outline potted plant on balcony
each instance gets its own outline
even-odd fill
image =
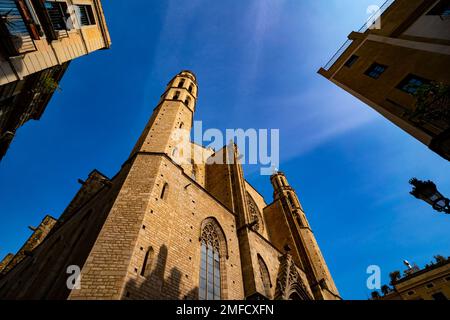
[[[401,275],[400,271],[394,271],[392,272],[391,272],[389,276],[390,276],[391,281],[390,283],[393,287],[398,281],[399,279],[400,281]]]

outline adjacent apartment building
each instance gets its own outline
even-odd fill
[[[65,72],[71,60],[100,49],[110,48],[111,42],[100,0],[0,0],[0,155],[1,161],[15,135],[17,129],[30,119],[39,120]]]
[[[440,257],[437,261],[430,264],[421,269],[417,267],[411,267],[405,271],[403,276],[401,277],[399,272],[393,273],[396,274],[396,278],[391,281],[392,287],[384,286],[383,295],[375,295],[374,300],[450,300],[450,257],[448,258]]]
[[[450,0],[391,0],[386,2],[373,20],[371,25],[367,24],[357,32],[351,32],[348,40],[339,50],[325,67],[319,70],[320,74],[373,108],[378,112],[444,158],[450,160],[450,22]]]

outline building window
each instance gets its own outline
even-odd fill
[[[76,15],[77,13],[78,20],[81,26],[85,26],[94,25],[96,24],[96,22],[93,11],[91,5],[75,5]]]
[[[33,0],[25,0],[25,3],[28,10],[31,16],[32,20],[31,22],[35,25],[40,25],[40,22],[36,12],[31,2]]]
[[[144,277],[148,277],[150,274],[151,269],[154,255],[154,251],[152,247],[149,247],[144,258],[144,259],[140,275]]]
[[[345,66],[350,68],[351,66],[352,68],[353,64],[360,58],[356,55],[352,55],[347,61],[345,64]]]
[[[450,17],[450,2],[447,0],[441,0],[436,6],[427,13],[427,15],[432,15],[439,16],[443,19],[449,19]]]
[[[180,92],[178,91],[176,91],[173,97],[173,100],[178,100],[180,95]]]
[[[416,293],[413,291],[409,291],[408,294],[410,296],[414,295]]]
[[[165,183],[162,189],[160,198],[162,199],[166,199],[168,190],[168,186],[169,187],[167,183]]]
[[[450,276],[448,277],[445,278],[446,281],[450,281]]]
[[[433,288],[434,286],[434,284],[432,283],[430,283],[425,286],[428,288]]]
[[[190,104],[190,99],[188,96],[185,101],[185,103],[188,107]]]
[[[178,158],[178,149],[176,146],[174,149],[173,147],[172,154],[172,158]]]
[[[47,10],[54,30],[59,31],[68,29],[67,22],[68,19],[70,19],[70,15],[68,12],[68,7],[66,2],[62,2],[46,1],[45,3],[45,7]]]
[[[188,89],[188,90],[191,94],[193,90],[193,85],[191,84]]]
[[[197,166],[193,164],[192,170],[192,174],[191,178],[195,181],[197,181]]]
[[[444,301],[448,300],[446,296],[441,292],[439,292],[432,295],[432,296],[434,300],[443,301]]]
[[[221,275],[220,258],[221,260],[220,251],[220,242],[218,233],[216,227],[213,223],[208,223],[203,229],[201,237],[201,259],[200,274],[199,297],[200,300],[221,300]]]
[[[183,79],[181,80],[180,81],[178,85],[178,88],[183,88],[185,83],[185,80]]]
[[[365,72],[365,76],[366,75],[374,79],[378,79],[384,72],[387,68],[387,66],[382,65],[375,63]]]
[[[290,204],[293,209],[296,208],[296,204],[293,197],[291,193],[288,193],[288,199]]]
[[[259,266],[260,274],[264,288],[266,297],[269,298],[270,298],[271,294],[271,286],[272,288],[269,271],[264,261],[260,255],[258,255],[258,262]]]
[[[399,89],[409,94],[415,94],[420,87],[428,83],[429,83],[429,81],[423,78],[410,74],[399,84],[398,89]]]

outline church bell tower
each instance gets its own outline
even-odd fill
[[[306,274],[316,300],[329,300],[340,299],[339,294],[322,254],[298,197],[295,191],[289,184],[285,174],[281,172],[278,172],[271,177],[271,181],[274,189],[274,201],[278,202],[286,222],[286,227],[292,238],[291,243],[287,244],[284,249],[289,251],[302,267]]]
[[[180,138],[175,132],[182,132],[189,133],[191,130],[197,101],[198,87],[195,75],[189,71],[182,71],[173,78],[168,84],[157,106],[154,110],[153,114],[130,156],[133,156],[136,152],[140,152],[166,154],[170,157],[175,157]]]

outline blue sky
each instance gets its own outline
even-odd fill
[[[350,31],[359,29],[367,17],[366,8],[372,4],[382,4],[381,0],[271,0],[221,1],[201,0],[181,1],[132,0],[128,1],[103,1],[113,41],[113,48],[78,59],[72,63],[61,84],[63,91],[55,94],[41,121],[28,123],[20,129],[7,155],[0,164],[0,256],[17,250],[30,233],[26,226],[38,224],[45,214],[60,215],[78,189],[77,178],[85,178],[94,167],[111,177],[117,172],[139,136],[168,80],[182,69],[191,69],[198,75],[200,89],[196,120],[202,120],[205,128],[244,128],[281,129],[281,167],[298,193],[341,294],[346,299],[366,299],[369,294],[366,284],[366,268],[374,263],[382,268],[384,283],[388,282],[388,272],[403,268],[402,261],[407,259],[421,266],[430,261],[435,254],[449,255],[450,220],[409,195],[408,179],[415,177],[434,180],[442,192],[450,194],[449,164],[359,101],[315,73],[324,65],[345,40]],[[271,201],[272,191],[268,177],[260,176],[258,168],[250,167],[246,169],[246,178],[263,193],[267,202]]]

